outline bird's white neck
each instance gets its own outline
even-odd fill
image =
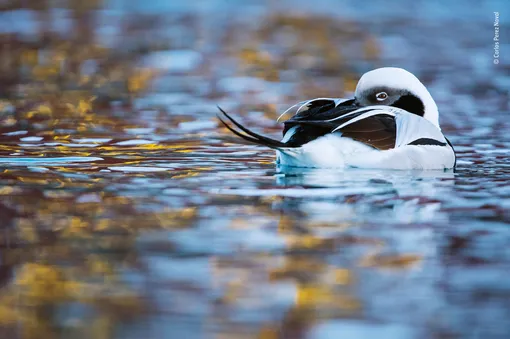
[[[429,92],[423,84],[419,83],[419,85],[415,86],[412,90],[413,94],[415,94],[422,102],[424,106],[424,118],[430,121],[437,127],[440,129],[439,120],[439,114],[437,105]]]

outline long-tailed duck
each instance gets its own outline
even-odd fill
[[[400,68],[387,67],[373,70],[364,74],[357,84],[354,99],[319,98],[301,102],[288,109],[283,115],[297,107],[296,115],[284,122],[283,137],[281,141],[266,137],[247,129],[220,108],[222,116],[218,116],[221,122],[232,132],[248,141],[274,149],[277,153],[277,163],[284,166],[326,168],[343,168],[347,167],[393,169],[449,169],[455,167],[456,157],[452,146],[442,133],[439,124],[437,106],[427,89],[412,73]]]

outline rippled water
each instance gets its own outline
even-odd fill
[[[273,8],[252,2],[245,7],[213,1],[197,14],[187,3],[156,9],[169,14],[162,31],[173,43],[171,50],[152,53],[143,63],[164,70],[149,93],[129,105],[119,104],[91,120],[73,117],[45,120],[25,125],[4,123],[0,129],[0,216],[3,222],[0,231],[0,329],[11,337],[148,338],[338,338],[342,337],[415,338],[508,338],[510,334],[510,179],[509,58],[501,57],[499,66],[492,63],[493,10],[503,10],[504,1],[461,7],[457,13],[426,1],[414,2],[412,18],[398,6],[376,1],[370,10],[357,9],[355,2],[348,2],[325,17],[323,9],[336,2],[323,1],[315,8],[292,6],[284,0]],[[305,97],[349,95],[360,73],[386,64],[408,68],[424,81],[439,105],[443,130],[455,147],[458,157],[457,171],[405,171],[280,169],[275,166],[273,151],[244,144],[216,123],[216,103],[230,109],[245,123],[276,138],[281,131],[275,120],[282,108]],[[309,23],[331,21],[332,44],[341,46],[340,66],[331,68],[323,51],[288,57],[283,43],[301,28],[283,28],[257,46],[270,54],[269,60],[245,51],[259,20],[271,14],[309,16]],[[510,37],[507,18],[501,29]],[[298,39],[307,39],[306,33],[297,33]],[[500,54],[510,56],[508,45]],[[139,3],[150,12],[155,8]]]

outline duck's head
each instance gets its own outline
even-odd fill
[[[420,82],[418,78],[411,73],[401,68],[387,67],[373,70],[364,74],[360,79],[357,85],[355,93],[355,101],[359,106],[386,105],[400,108],[412,113],[421,116],[430,121],[439,128],[438,115],[438,109],[436,104],[432,97],[424,85]]]

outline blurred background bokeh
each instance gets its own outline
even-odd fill
[[[510,44],[508,0],[478,1],[228,0],[0,0],[0,338],[192,338],[322,339],[329,338],[510,338],[510,134]],[[350,97],[362,73],[383,66],[403,67],[420,77],[439,105],[442,129],[458,151],[457,173],[350,171],[301,171],[280,174],[275,167],[273,151],[243,143],[217,124],[216,104],[234,112],[241,121],[276,138],[282,129],[275,121],[281,111],[295,102],[316,97]],[[499,12],[500,58],[494,63],[494,12]]]

